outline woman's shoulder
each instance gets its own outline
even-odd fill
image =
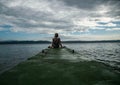
[[[53,39],[61,39],[58,37],[56,38],[55,36]]]

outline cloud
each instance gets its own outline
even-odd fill
[[[64,35],[60,36],[63,38],[61,39],[68,40],[85,40],[83,41],[92,40],[119,40],[120,35],[119,34],[111,35],[113,36],[109,35],[100,35],[88,34],[76,35],[66,34],[68,35]]]
[[[70,36],[68,35],[75,36],[73,35],[77,32],[81,33],[86,32],[84,33],[89,33],[91,29],[94,30],[102,30],[106,31],[106,29],[106,28],[110,27],[114,27],[113,30],[117,30],[115,29],[118,28],[119,23],[112,23],[115,22],[120,22],[120,1],[118,0],[93,0],[50,0],[52,1],[46,0],[18,0],[1,0],[0,3],[0,25],[2,25],[4,24],[12,26],[12,27],[7,30],[10,30],[12,32],[16,32],[33,33],[48,34],[52,34],[56,32],[60,33],[63,35]],[[3,29],[5,28],[1,28],[1,30]],[[111,30],[109,29],[107,29],[107,30]],[[76,38],[78,38],[77,35]],[[100,24],[103,23],[105,24]]]
[[[112,27],[115,27],[116,25],[117,24],[109,23],[104,26]]]
[[[0,27],[0,31],[3,31],[4,29]]]
[[[120,31],[120,28],[109,28],[107,29],[105,30],[107,31]]]
[[[67,5],[77,7],[81,9],[88,10],[93,9],[91,10],[96,9],[95,7],[99,5],[104,3],[105,0],[93,0],[95,1],[91,0],[85,0],[87,1],[83,0],[64,0]]]

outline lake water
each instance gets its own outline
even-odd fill
[[[114,67],[119,68],[120,68],[120,43],[74,43],[70,44],[63,44],[69,48],[73,49],[78,52],[82,59],[86,60],[87,61],[94,61],[101,62]],[[0,45],[0,73],[1,73],[13,67],[19,63],[26,60],[28,58],[33,56],[38,53],[43,49],[47,48],[48,46],[48,44],[10,44],[6,45]]]

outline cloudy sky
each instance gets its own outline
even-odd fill
[[[58,32],[63,41],[64,40],[116,40],[120,39],[120,0],[0,0],[0,41],[3,40],[51,40],[51,39],[54,35],[54,33]]]

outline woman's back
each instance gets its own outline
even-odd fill
[[[53,38],[53,47],[55,48],[59,48],[60,40],[60,38],[55,38],[57,37]]]
[[[55,33],[55,36],[52,41],[52,47],[55,48],[59,48],[60,45],[62,47],[61,41],[59,37],[58,38],[58,33]]]

